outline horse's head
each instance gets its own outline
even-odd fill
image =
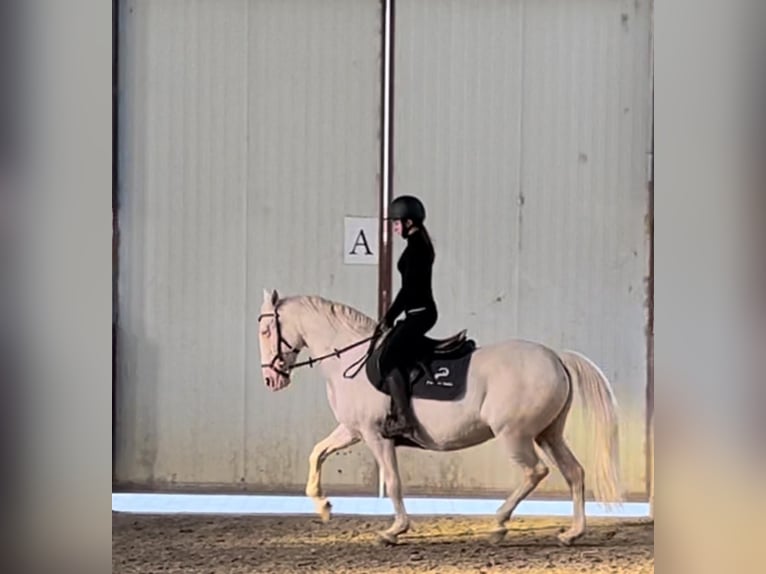
[[[290,373],[300,351],[305,344],[296,326],[295,322],[280,304],[279,296],[276,290],[270,291],[264,289],[264,297],[259,318],[259,339],[262,371],[266,387],[274,391],[281,390],[290,384]]]

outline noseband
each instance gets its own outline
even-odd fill
[[[334,349],[332,352],[317,358],[310,358],[307,360],[290,365],[287,372],[283,371],[275,366],[278,360],[287,365],[287,362],[282,351],[282,345],[284,345],[289,349],[288,353],[296,356],[300,353],[300,349],[298,349],[289,343],[282,335],[278,312],[275,307],[274,312],[261,314],[258,318],[259,323],[264,317],[274,317],[277,335],[277,352],[270,362],[265,364],[261,364],[262,368],[270,368],[283,377],[289,378],[291,369],[307,365],[313,368],[314,363],[317,363],[331,357],[335,357],[340,358],[341,354],[349,350],[369,342],[371,343],[367,353],[362,358],[362,365],[366,360],[370,354],[375,342],[382,334],[378,329],[370,336],[340,349]],[[343,375],[351,379],[356,373],[350,377],[347,373],[349,369]],[[356,362],[352,367],[358,367]]]
[[[280,361],[284,364],[288,364],[282,351],[282,347],[283,345],[287,346],[289,354],[297,355],[300,351],[288,342],[282,335],[278,312],[276,308],[273,313],[266,313],[259,315],[258,320],[259,324],[262,319],[266,317],[274,317],[277,336],[277,351],[276,353],[269,363],[260,365],[263,368],[270,368],[283,377],[288,378],[290,375],[289,371],[287,372],[283,371],[276,366],[277,361]]]

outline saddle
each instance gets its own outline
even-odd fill
[[[462,350],[462,347],[469,341],[467,338],[467,330],[463,329],[457,333],[447,338],[441,339],[434,339],[427,337],[423,337],[424,341],[424,345],[428,350],[434,354],[447,354]]]
[[[464,329],[449,337],[441,339],[423,337],[420,346],[421,350],[419,357],[405,375],[408,377],[412,397],[444,401],[454,400],[462,396],[465,391],[467,372],[473,352],[477,349],[477,343],[472,339],[467,337],[467,330]],[[385,337],[375,348],[366,363],[366,373],[371,384],[381,392],[389,394],[381,373],[379,361],[385,342]]]

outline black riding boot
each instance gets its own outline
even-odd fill
[[[385,420],[384,427],[382,433],[385,438],[392,438],[395,436],[410,433],[414,430],[415,426],[414,416],[412,412],[407,389],[407,383],[404,377],[398,369],[394,369],[392,373],[387,377],[386,381],[389,392],[393,400],[393,414]]]

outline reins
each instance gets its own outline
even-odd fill
[[[317,363],[332,357],[340,358],[343,353],[369,342],[370,346],[363,356],[345,369],[343,374],[345,378],[352,378],[356,376],[364,365],[371,355],[376,342],[383,332],[377,327],[372,335],[339,349],[335,348],[332,352],[326,354],[315,358],[310,357],[306,360],[294,363],[289,368],[290,370],[308,365],[311,369]],[[289,372],[284,372],[277,368],[275,364],[277,360],[285,361],[282,352],[282,345],[287,346],[291,353],[295,353],[300,352],[295,347],[282,337],[279,315],[276,308],[273,313],[266,313],[262,314],[258,317],[258,321],[265,317],[274,317],[277,334],[277,352],[270,362],[260,366],[271,368],[283,376],[289,376]],[[349,376],[347,372],[354,367],[358,367],[354,373]]]
[[[334,349],[333,352],[314,358],[309,357],[308,360],[294,363],[290,368],[296,368],[307,365],[312,368],[314,364],[331,357],[335,357],[340,358],[341,355],[347,351],[357,347],[369,341],[373,341],[376,337],[376,334],[339,349]]]
[[[371,356],[376,342],[382,334],[382,331],[376,329],[372,336],[357,344],[360,344],[366,341],[370,341],[370,345],[362,357],[347,367],[343,373],[344,378],[350,379],[355,377],[361,370]],[[353,374],[349,376],[347,372],[354,367],[357,367]]]

